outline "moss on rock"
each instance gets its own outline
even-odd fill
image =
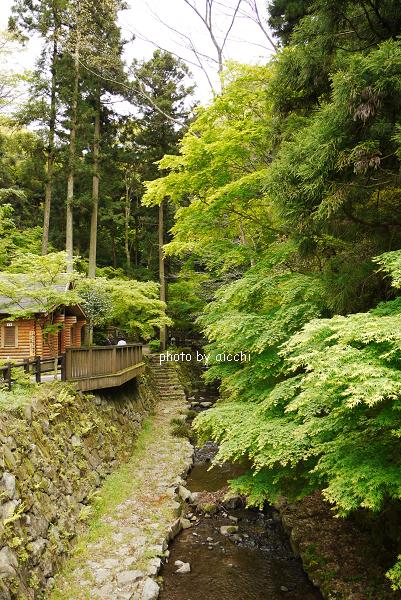
[[[3,411],[0,426],[0,588],[0,597],[5,600],[40,598],[69,548],[71,539],[81,528],[94,494],[105,476],[130,456],[143,418],[151,410],[156,398],[151,374],[147,371],[141,379],[116,390],[105,391],[96,395],[85,395],[76,391],[72,386],[58,382],[44,385],[36,389],[29,405],[19,406]],[[5,488],[4,481],[10,486]]]

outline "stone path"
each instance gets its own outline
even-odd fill
[[[93,528],[79,540],[75,552],[67,562],[61,574],[56,577],[53,590],[48,597],[52,600],[154,600],[158,595],[159,588],[155,580],[161,565],[162,557],[168,555],[167,543],[180,529],[181,505],[177,502],[176,489],[192,463],[193,448],[187,440],[172,436],[170,422],[173,417],[177,417],[186,404],[184,392],[178,385],[178,378],[173,364],[158,368],[155,363],[153,367],[156,383],[161,392],[161,400],[155,408],[150,434],[146,438],[145,447],[139,448],[128,464],[132,475],[132,483],[125,499],[111,512],[103,515],[99,524],[101,535],[97,535]],[[169,394],[169,387],[175,391]]]

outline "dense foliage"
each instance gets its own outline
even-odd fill
[[[142,282],[131,279],[118,277],[89,279],[77,271],[70,274],[66,273],[66,252],[50,253],[43,256],[19,250],[14,255],[9,265],[0,274],[0,292],[2,308],[7,310],[7,320],[24,317],[30,317],[38,312],[49,312],[56,306],[62,305],[66,306],[80,303],[84,309],[91,327],[98,326],[104,331],[110,326],[118,327],[119,331],[132,339],[146,340],[154,336],[162,324],[171,324],[171,320],[165,314],[165,304],[159,300],[158,285],[154,282]]]
[[[207,272],[218,290],[197,321],[209,340],[210,364],[207,378],[220,380],[224,399],[195,421],[198,432],[221,443],[217,460],[248,460],[252,468],[232,485],[258,505],[284,494],[295,499],[319,489],[341,517],[362,509],[384,515],[390,503],[401,499],[400,472],[400,303],[398,295],[401,269],[400,200],[400,132],[401,30],[397,2],[361,2],[271,2],[271,22],[285,46],[266,67],[232,66],[226,77],[224,92],[207,109],[201,110],[182,143],[180,157],[165,156],[159,165],[170,173],[149,185],[144,202],[157,203],[166,195],[178,208],[172,239],[165,252],[183,257],[190,254],[197,272]],[[251,362],[220,361],[221,353],[251,353]],[[389,573],[395,587],[401,586],[398,565]]]

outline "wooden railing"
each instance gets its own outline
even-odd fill
[[[128,344],[124,346],[96,346],[88,348],[67,348],[65,355],[65,370],[64,377],[67,381],[115,374],[133,366],[142,363],[142,344]]]
[[[52,373],[56,374],[59,373],[62,379],[64,368],[65,355],[52,358],[45,358],[37,357],[24,359],[23,361],[14,363],[10,362],[3,366],[0,366],[0,381],[7,390],[11,390],[14,381],[13,372],[14,369],[23,369],[25,374],[32,375],[35,379],[36,383],[41,383],[42,379],[42,375]]]
[[[23,368],[25,373],[33,375],[38,384],[42,381],[42,374],[51,373],[58,374],[62,381],[83,382],[83,389],[93,389],[117,385],[119,380],[114,377],[119,374],[121,382],[126,381],[135,376],[136,369],[139,373],[143,360],[142,344],[128,344],[123,346],[95,346],[87,348],[68,348],[63,355],[53,358],[43,358],[37,357],[16,363],[8,363],[0,368],[0,382],[10,391],[13,381],[12,371],[16,368]]]

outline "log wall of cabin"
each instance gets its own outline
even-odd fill
[[[64,320],[65,318],[63,314],[54,315],[52,322],[50,319],[42,320],[37,338],[41,340],[37,345],[38,355],[47,358],[57,356],[60,352],[64,352],[63,347],[59,348],[58,336],[59,336],[58,331],[54,333],[50,333],[46,331],[46,327],[53,325],[58,325],[64,328]]]
[[[36,348],[35,347],[35,319],[26,319],[12,322],[12,326],[16,327],[16,347],[4,347],[5,329],[7,326],[7,321],[0,324],[0,359],[5,360],[9,359],[20,360],[35,355]]]
[[[56,356],[70,346],[77,347],[81,347],[81,330],[86,322],[84,319],[79,319],[75,316],[67,316],[60,314],[54,316],[52,323],[50,319],[41,318],[17,320],[9,323],[16,327],[16,347],[4,347],[4,342],[5,334],[4,330],[7,326],[7,321],[0,323],[0,360],[21,360],[29,357],[40,356],[44,358],[48,358]],[[60,346],[59,343],[59,332],[51,333],[44,331],[49,324],[61,325],[60,334]]]
[[[72,330],[72,346],[75,347],[81,347],[82,331],[83,328],[86,324],[86,320],[82,319],[78,319]]]

